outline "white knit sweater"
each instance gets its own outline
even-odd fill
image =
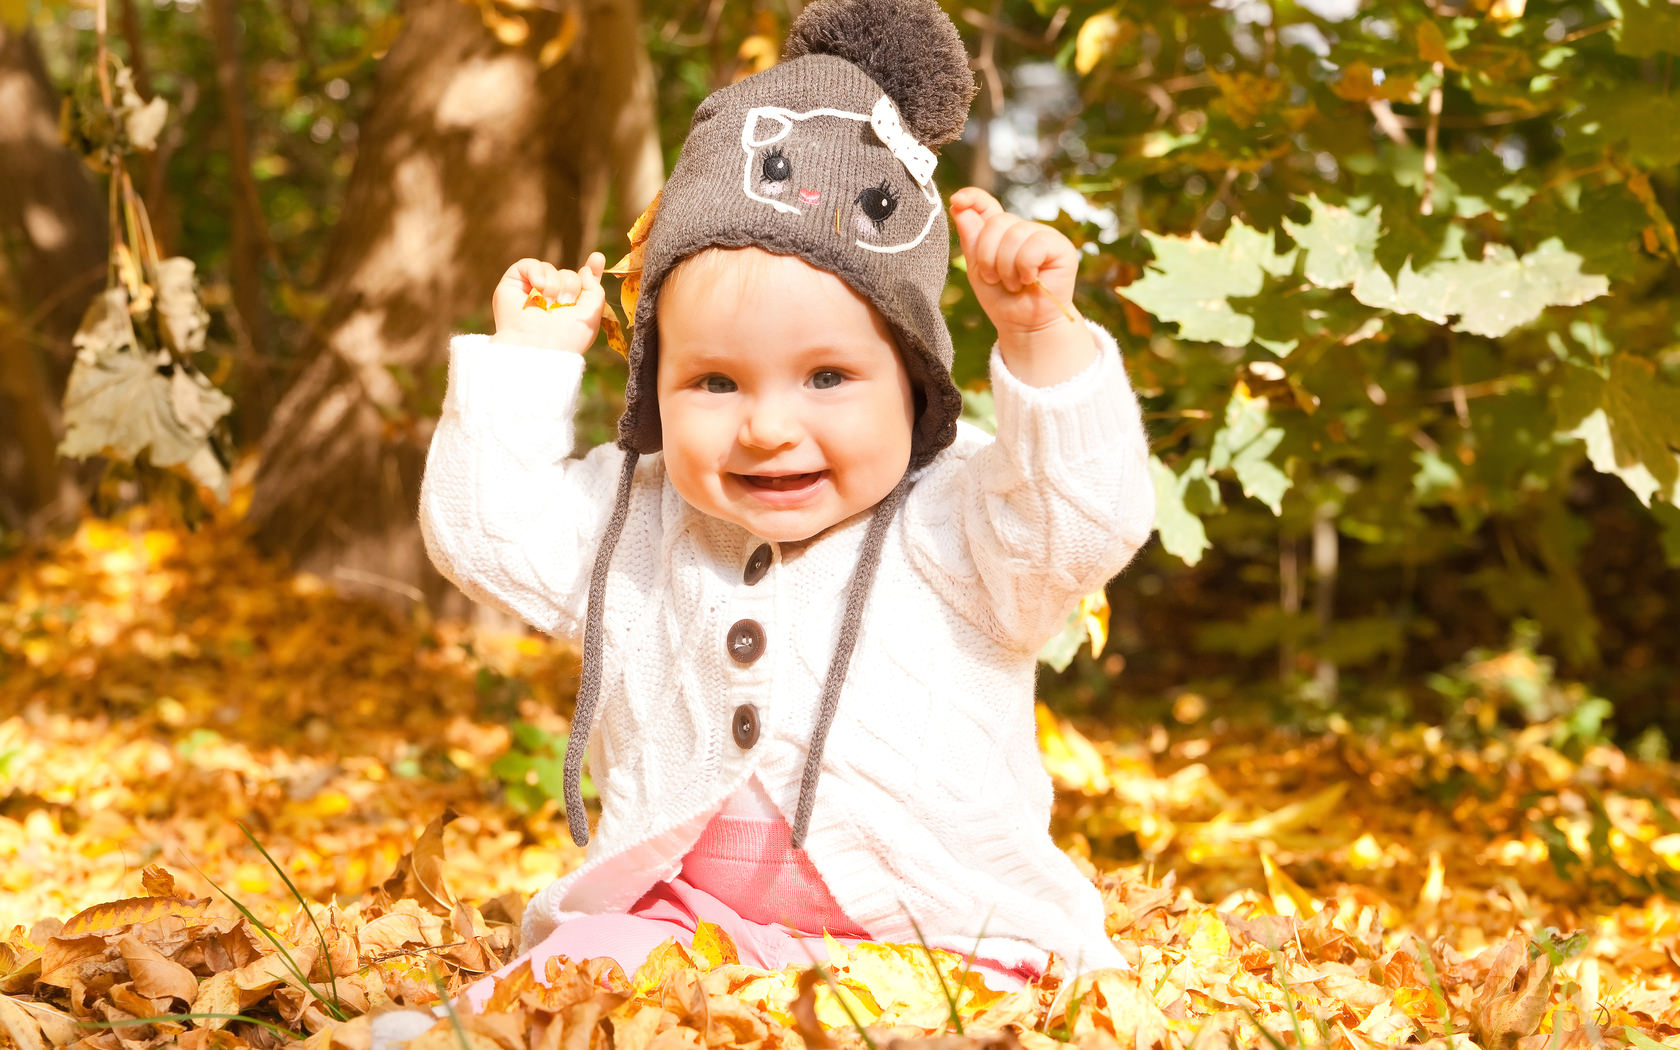
[[[1123,965],[1106,934],[1100,896],[1047,834],[1053,791],[1037,752],[1033,711],[1035,655],[1080,597],[1103,585],[1129,561],[1152,531],[1154,499],[1139,411],[1112,338],[1093,325],[1102,353],[1081,375],[1049,389],[1025,386],[992,355],[997,439],[964,423],[955,444],[922,470],[889,531],[824,757],[805,850],[844,912],[877,940],[913,942],[912,914],[931,946],[1042,968],[1052,950],[1075,970]],[[772,565],[756,584],[744,583],[743,566],[764,540],[691,508],[666,481],[662,455],[641,458],[605,594],[603,684],[589,763],[603,811],[583,865],[536,896],[525,914],[526,949],[571,915],[625,911],[657,881],[672,877],[711,816],[755,778],[791,825],[820,691],[869,515],[867,511],[798,546],[770,543]],[[429,455],[419,514],[432,561],[470,597],[505,608],[553,636],[581,637],[590,571],[609,512],[624,453],[610,444],[569,459],[583,359],[575,354],[487,343],[480,335],[453,341],[448,392]],[[763,657],[744,667],[725,652],[730,627],[747,618],[763,626]],[[733,712],[754,704],[761,729],[756,745],[744,750],[731,733]]]

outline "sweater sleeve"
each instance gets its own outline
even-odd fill
[[[624,453],[612,445],[599,446],[582,459],[572,459],[573,423],[584,364],[582,355],[488,342],[487,336],[458,336],[451,342],[447,394],[430,447],[420,496],[419,519],[426,547],[433,564],[470,598],[505,609],[547,634],[580,636],[593,559],[609,513]]]
[[[957,610],[1004,646],[1034,652],[1061,628],[1071,607],[1122,570],[1148,539],[1154,524],[1155,498],[1140,411],[1112,335],[1087,321],[1098,344],[1099,356],[1084,372],[1051,387],[1031,387],[1013,376],[994,347],[990,364],[997,425],[995,440],[952,451],[928,469],[907,500],[905,526],[917,567]]]

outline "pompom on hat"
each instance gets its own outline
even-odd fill
[[[976,88],[959,34],[934,0],[812,0],[791,27],[780,64],[712,93],[697,109],[676,166],[644,224],[624,412],[618,424],[618,443],[626,452],[614,508],[591,576],[581,679],[565,765],[565,803],[572,837],[580,846],[589,840],[580,787],[583,758],[600,688],[607,567],[625,520],[636,459],[663,447],[657,395],[658,302],[661,285],[680,262],[705,248],[757,248],[798,258],[838,276],[882,313],[918,395],[909,472],[874,511],[847,591],[845,612],[821,696],[791,838],[800,847],[809,824],[822,755],[885,535],[914,472],[954,441],[962,398],[950,375],[954,349],[939,306],[949,266],[949,233],[942,200],[934,181],[935,149],[960,137]]]

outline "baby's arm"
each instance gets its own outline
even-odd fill
[[[999,333],[991,371],[998,426],[995,442],[958,449],[917,483],[906,509],[919,567],[953,604],[1004,644],[1032,651],[1060,628],[1071,605],[1119,572],[1147,540],[1153,526],[1155,500],[1140,412],[1112,337],[1070,312],[1078,250],[1057,230],[1007,214],[991,196],[971,187],[952,197],[953,215],[976,295]]]
[[[581,272],[560,270],[532,259],[511,266],[494,292],[495,336],[458,336],[451,345],[448,391],[428,456],[419,509],[427,549],[435,565],[470,597],[506,608],[543,631],[577,634],[587,597],[587,578],[624,457],[616,447],[602,446],[581,461],[568,458],[573,446],[572,422],[587,349],[599,325],[603,300],[599,279],[604,259],[597,253]],[[533,293],[561,305],[552,306],[532,299]]]

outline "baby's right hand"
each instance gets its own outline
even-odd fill
[[[496,330],[489,341],[563,350],[583,354],[593,342],[601,322],[604,300],[601,278],[607,260],[598,252],[591,254],[581,271],[563,270],[538,259],[522,259],[511,266],[500,279],[493,294],[492,309]],[[533,297],[533,293],[547,301],[546,306]]]

